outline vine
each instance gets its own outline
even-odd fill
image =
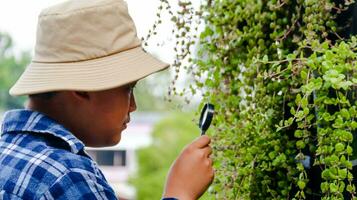
[[[145,40],[148,40],[163,21],[162,15],[166,11],[174,25],[173,35],[176,39],[174,68],[176,73],[170,92],[184,96],[187,91],[177,91],[174,86],[180,70],[185,70],[195,81],[188,90],[194,95],[197,89],[204,91],[203,97],[216,105],[217,112],[213,137],[216,178],[210,190],[213,199],[356,199],[356,190],[353,175],[352,159],[356,157],[353,150],[356,145],[353,136],[357,127],[356,89],[357,83],[356,67],[357,52],[357,38],[349,35],[351,26],[353,1],[347,0],[334,1],[327,0],[210,0],[203,2],[199,8],[195,8],[190,1],[178,0],[176,4],[167,0],[161,0],[157,19]],[[184,60],[188,62],[189,66],[183,66]],[[199,31],[200,24],[204,26],[203,30]],[[198,51],[194,52],[196,46]]]

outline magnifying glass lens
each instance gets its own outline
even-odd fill
[[[201,135],[204,135],[206,131],[209,127],[211,123],[213,117],[214,111],[214,106],[212,104],[208,103],[206,103],[203,108],[201,112],[200,120],[199,123],[199,127],[201,130]]]

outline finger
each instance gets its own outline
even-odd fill
[[[207,158],[208,165],[211,167],[213,164],[213,160],[211,158]]]
[[[212,183],[213,182],[215,175],[215,171],[213,168],[210,174],[211,182]]]
[[[209,175],[211,180],[213,181],[215,173],[215,171],[213,167],[212,168],[213,164],[213,160],[209,158],[208,160],[207,158],[206,164],[207,162],[208,172]]]
[[[210,137],[206,135],[202,135],[204,136],[201,136],[195,140],[192,144],[196,147],[201,148],[203,148],[210,144],[211,139],[210,138]]]
[[[205,155],[207,156],[205,157],[209,157],[212,153],[212,148],[209,146],[206,147],[201,150],[203,150]]]

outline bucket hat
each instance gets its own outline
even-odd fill
[[[38,21],[34,57],[21,76],[10,90],[10,94],[14,96],[64,90],[91,91],[105,90],[121,86],[143,78],[153,73],[167,68],[168,64],[162,62],[144,51],[141,46],[141,41],[137,36],[135,25],[128,12],[127,4],[122,0],[70,0],[60,4],[44,9],[39,16]]]

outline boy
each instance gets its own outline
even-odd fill
[[[142,50],[140,41],[137,37],[135,26],[128,13],[126,3],[121,0],[71,0],[43,10],[39,17],[34,59],[10,91],[10,95],[29,95],[29,103],[26,109],[9,111],[5,114],[2,126],[0,145],[0,199],[116,199],[115,194],[96,165],[84,150],[84,146],[100,147],[114,145],[120,141],[121,133],[130,121],[130,113],[136,110],[136,106],[133,89],[137,81],[168,66]],[[212,181],[214,174],[212,167],[210,140],[208,136],[202,136],[194,141],[185,148],[173,164],[167,177],[163,198],[184,200],[197,199],[202,195]]]

